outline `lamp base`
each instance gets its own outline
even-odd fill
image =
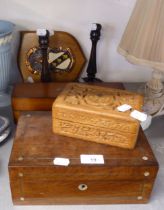
[[[153,116],[151,117],[161,116],[159,115],[164,115],[164,87],[162,82],[162,78],[163,74],[159,71],[158,70],[154,70],[152,75],[152,79],[146,83],[142,89],[142,92],[140,87],[140,93],[141,91],[144,95],[144,103],[143,112],[144,110],[147,114]]]
[[[9,95],[2,91],[0,91],[0,107],[2,107],[9,106],[11,103],[10,95]]]

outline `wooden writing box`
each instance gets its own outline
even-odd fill
[[[54,82],[56,83],[24,83],[16,84],[13,89],[12,96],[12,108],[15,121],[16,122],[17,122],[19,117],[22,112],[37,111],[51,111],[54,100],[57,96],[63,89],[67,83],[60,83]],[[96,85],[105,86],[122,89],[123,85],[120,83],[96,83]],[[94,83],[91,84],[94,85]]]
[[[117,109],[118,106],[125,104],[129,104],[134,109],[141,110],[143,103],[143,98],[141,95],[123,90],[109,88],[76,83],[70,83],[65,86],[64,90],[60,93],[53,104],[52,108],[53,118],[53,129],[54,133],[61,135],[78,138],[85,140],[94,141],[100,143],[131,149],[133,149],[136,143],[137,138],[140,125],[139,121],[131,117],[130,116],[130,111],[124,112],[119,112]]]
[[[15,121],[17,123],[18,119],[22,112],[37,111],[49,111],[52,109],[52,105],[55,99],[59,93],[63,89],[66,84],[67,83],[19,83],[21,84],[16,84],[13,89],[12,96],[12,105],[13,113]]]
[[[158,171],[158,164],[144,134],[140,131],[136,147],[132,150],[123,149],[101,144],[74,139],[68,137],[64,137],[53,134],[52,129],[51,113],[37,113],[30,116],[26,115],[20,117],[18,122],[16,134],[9,163],[9,171],[10,181],[13,203],[19,205],[48,204],[94,204],[139,203],[147,203]],[[80,164],[80,154],[101,154],[104,158],[104,164],[100,165]],[[70,162],[69,166],[57,166],[52,163],[55,157],[69,158]]]

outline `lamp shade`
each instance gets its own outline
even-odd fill
[[[134,64],[145,65],[164,72],[164,0],[137,0],[136,4],[131,16],[124,33],[122,37],[121,41],[118,47],[118,52],[124,56],[125,56],[128,61]]]

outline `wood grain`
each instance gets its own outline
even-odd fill
[[[92,142],[88,142],[77,139],[55,135],[52,131],[52,121],[50,112],[36,112],[31,115],[22,115],[19,120],[9,163],[9,171],[10,181],[13,203],[21,205],[64,204],[99,204],[122,203],[146,203],[149,199],[158,169],[158,164],[156,160],[145,136],[142,130],[140,130],[136,147],[132,150],[118,148]],[[80,164],[80,154],[102,154],[104,157],[105,165],[96,165]],[[55,157],[63,157],[71,159],[69,167],[53,165],[53,161]],[[89,188],[84,191],[80,191],[77,187],[81,184],[86,184]],[[147,156],[147,161],[142,158]],[[149,175],[145,176],[146,171]]]

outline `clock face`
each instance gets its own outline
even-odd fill
[[[61,47],[59,48],[51,49],[53,48],[48,48],[48,61],[50,69],[50,71],[54,72],[67,72],[71,71],[72,68],[74,63],[74,59],[70,49],[69,48],[65,49],[62,49]],[[28,52],[26,58],[26,64],[28,71],[29,71],[33,74],[38,75],[40,75],[42,70],[42,53],[39,47],[32,47]]]

